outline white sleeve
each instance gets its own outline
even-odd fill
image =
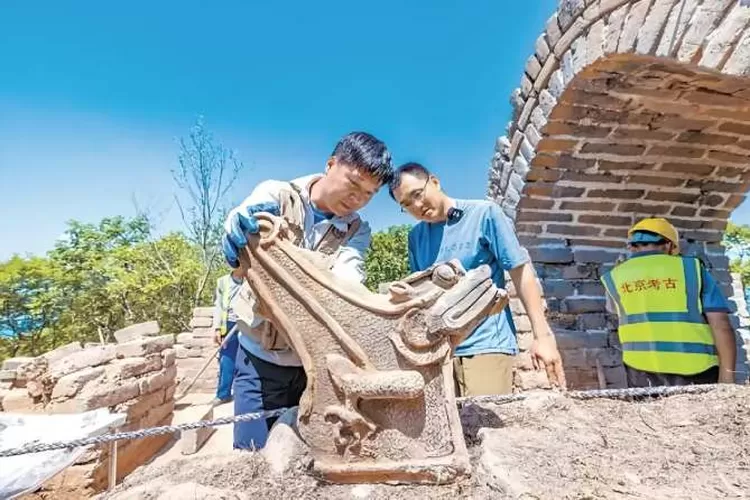
[[[357,281],[361,283],[365,281],[366,276],[364,258],[365,253],[370,245],[371,237],[371,228],[367,222],[361,220],[360,225],[357,231],[347,243],[340,248],[337,254],[336,260],[332,268],[332,272],[338,277]]]
[[[231,228],[230,221],[234,214],[241,211],[246,211],[248,207],[262,203],[279,202],[279,193],[283,188],[288,186],[287,182],[272,180],[268,180],[262,182],[256,186],[248,197],[239,205],[231,210],[228,214],[224,225],[225,231],[230,232]]]

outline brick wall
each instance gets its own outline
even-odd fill
[[[518,88],[512,93],[513,115],[506,134],[497,140],[489,176],[488,196],[500,204],[515,223],[520,238],[529,250],[546,296],[549,318],[565,345],[563,353],[572,387],[613,386],[623,382],[617,354],[616,319],[606,314],[604,292],[598,279],[625,251],[627,228],[644,216],[667,216],[681,232],[683,254],[701,256],[727,296],[735,294],[721,238],[729,215],[743,201],[750,182],[750,11],[731,0],[686,0],[680,16],[681,2],[674,0],[563,0],[536,43],[535,52],[528,60]],[[523,382],[524,371],[520,369],[519,386],[533,385],[539,376],[528,374],[531,384]],[[523,322],[523,312],[516,302],[513,313]],[[525,357],[519,357],[519,367],[526,367]]]
[[[4,385],[0,392],[3,411],[18,413],[78,413],[100,408],[109,408],[112,413],[127,413],[124,431],[170,424],[173,415],[176,371],[173,335],[143,337],[134,335],[134,331],[153,331],[153,323],[133,326],[126,333],[115,336],[124,342],[86,347],[74,342],[36,358],[14,358],[4,361],[2,369]],[[47,496],[66,498],[81,498],[106,488],[109,462],[108,445],[93,448],[73,465],[43,485],[41,492]],[[145,439],[121,442],[118,449],[117,474],[119,480],[147,461],[171,439],[170,434]]]
[[[218,361],[215,357],[217,347],[213,339],[212,319],[213,307],[200,307],[194,309],[193,316],[190,323],[191,330],[179,334],[176,339],[177,377],[180,394],[208,361],[208,363],[208,365],[190,389],[189,393],[215,393],[218,379]],[[211,358],[214,362],[209,362]]]

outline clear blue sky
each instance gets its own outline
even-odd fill
[[[555,10],[556,0],[509,1],[505,0],[448,1],[312,2],[143,2],[25,2],[8,0],[0,11],[0,260],[14,253],[42,253],[50,249],[70,218],[94,223],[105,216],[134,214],[133,200],[162,214],[161,229],[180,228],[170,170],[176,163],[176,138],[187,133],[198,114],[204,115],[207,125],[224,144],[237,150],[247,169],[231,193],[231,201],[239,202],[258,181],[271,177],[285,179],[319,171],[339,136],[351,130],[367,130],[387,141],[397,162],[420,160],[436,170],[454,196],[484,198],[495,138],[502,133],[511,113],[508,100],[547,17]],[[397,223],[410,222],[382,191],[364,212],[376,230]]]

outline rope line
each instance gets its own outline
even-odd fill
[[[279,416],[290,408],[277,409],[255,412],[210,420],[204,420],[171,426],[163,426],[124,432],[113,433],[65,441],[60,441],[45,443],[36,441],[17,448],[9,448],[0,450],[0,458],[63,449],[67,449],[107,443],[122,440],[140,439],[168,433],[176,434],[183,431]],[[599,398],[622,399],[631,399],[641,397],[650,397],[667,396],[679,394],[692,394],[709,392],[724,384],[708,384],[704,385],[678,386],[659,386],[638,388],[608,389],[563,392],[557,393],[563,396],[575,399],[586,400]],[[456,399],[459,406],[480,403],[501,404],[526,399],[527,394],[519,393],[515,394],[461,397]]]

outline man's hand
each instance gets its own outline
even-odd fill
[[[222,340],[221,331],[219,330],[215,330],[213,339],[215,344],[217,345],[221,345],[222,344]]]
[[[275,202],[267,202],[250,206],[245,209],[233,213],[229,221],[230,228],[224,235],[222,239],[222,247],[225,258],[228,264],[233,268],[239,268],[239,257],[240,249],[246,246],[248,242],[247,237],[248,234],[257,234],[259,231],[259,225],[255,214],[261,212],[266,212],[279,216],[279,205]]]
[[[721,383],[731,384],[735,383],[735,374],[733,369],[725,368],[720,367],[719,371],[719,375],[718,382]]]
[[[534,340],[531,349],[531,356],[533,365],[535,369],[540,369],[543,364],[547,374],[548,378],[553,385],[565,391],[566,387],[566,380],[561,357],[557,347],[555,337],[550,333]]]

